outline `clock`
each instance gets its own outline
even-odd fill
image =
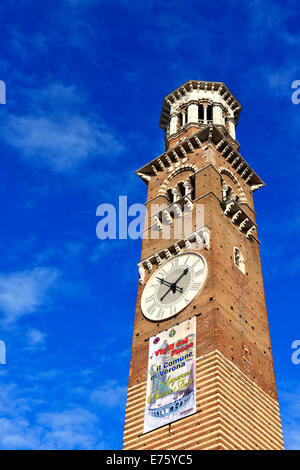
[[[205,259],[199,253],[193,252],[185,252],[167,261],[155,271],[149,279],[142,294],[141,303],[142,312],[147,319],[155,321],[162,321],[175,315],[185,308],[194,299],[201,289],[205,281],[207,273],[207,267]]]

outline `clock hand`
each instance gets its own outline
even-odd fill
[[[175,286],[176,286],[176,285],[181,278],[188,273],[188,268],[186,268],[181,275],[182,276],[178,276],[180,277],[174,282]]]
[[[177,286],[173,283],[172,283],[169,288],[166,292],[161,298],[160,300],[161,302],[172,289],[172,292],[175,293],[177,288],[181,293],[183,292],[183,288],[181,288]]]
[[[157,276],[157,280],[159,280],[161,284],[164,284],[172,288],[172,291],[175,287],[179,292],[182,292],[183,290],[183,288],[178,287],[180,286],[175,286],[174,288],[174,283],[171,283],[167,281],[162,278],[158,278]]]
[[[160,301],[162,301],[171,290],[173,290],[172,287],[172,285],[171,285],[165,294],[161,297]]]
[[[165,284],[166,285],[171,286],[171,283],[167,281],[162,278],[157,277],[157,280],[159,280],[161,284]]]

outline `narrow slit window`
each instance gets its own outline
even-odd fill
[[[200,104],[198,107],[198,121],[200,122],[204,120],[204,109],[203,105]]]
[[[207,105],[207,119],[208,121],[212,121],[213,119],[213,108],[210,104],[208,107]]]
[[[245,261],[243,256],[240,250],[236,247],[234,247],[234,263],[237,268],[244,274],[245,274]]]
[[[182,127],[183,125],[183,117],[182,113],[179,113],[178,117],[178,121],[179,127]]]

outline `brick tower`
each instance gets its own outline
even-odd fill
[[[263,182],[240,154],[235,132],[241,108],[240,104],[223,83],[195,81],[183,84],[164,99],[160,125],[165,132],[166,151],[138,170],[137,175],[148,185],[147,212],[143,239],[134,327],[123,444],[125,450],[198,449],[284,449],[272,356],[252,192],[264,186]],[[190,233],[177,234],[175,222],[189,220]],[[167,226],[170,233],[169,237],[161,236]],[[201,218],[197,217],[197,209],[201,208]]]

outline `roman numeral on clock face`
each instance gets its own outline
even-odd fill
[[[147,313],[150,315],[152,315],[155,309],[155,304],[153,304],[147,309]]]
[[[190,287],[189,289],[192,290],[199,290],[201,286],[201,283],[193,283]]]
[[[198,259],[193,265],[192,263],[192,268],[194,268],[200,261],[200,259]]]
[[[172,260],[172,269],[176,269],[178,266],[179,261],[178,258],[174,258],[176,259]]]
[[[198,276],[203,274],[204,270],[203,268],[194,273],[195,276]]]
[[[183,265],[184,266],[186,266],[187,265],[190,258],[190,256],[188,256],[185,261]]]
[[[156,315],[156,319],[158,320],[162,318],[163,318],[164,314],[164,309],[161,308],[161,310],[160,308]]]
[[[167,272],[163,269],[159,271],[160,276],[163,277],[167,275]]]
[[[172,305],[169,307],[169,312],[168,316],[172,316],[176,314],[177,308],[176,310],[176,306]]]

